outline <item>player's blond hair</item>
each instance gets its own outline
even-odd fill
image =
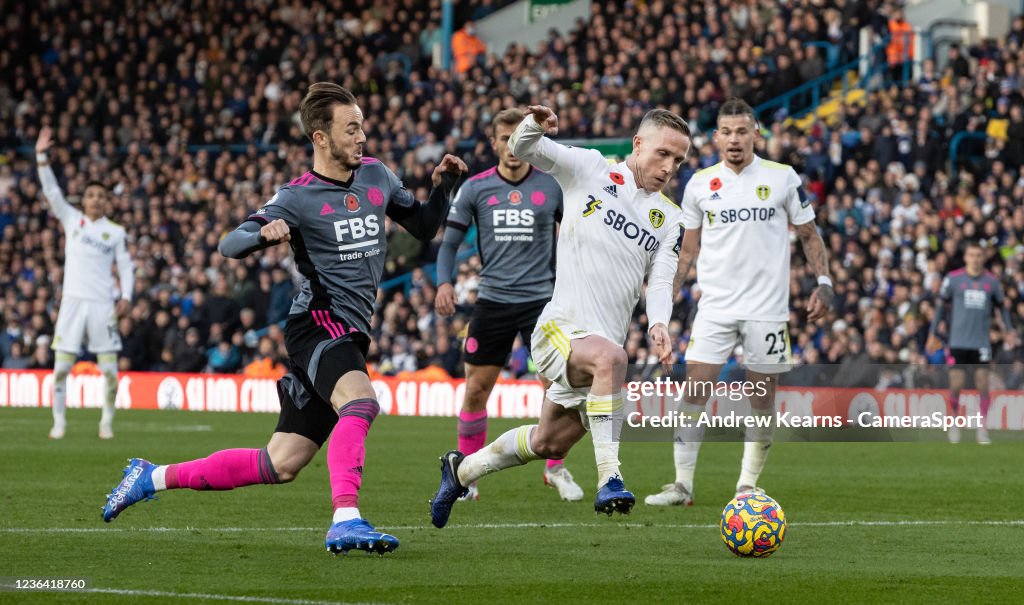
[[[691,131],[686,121],[681,117],[675,113],[666,109],[656,108],[647,112],[643,118],[638,129],[638,133],[646,128],[669,128],[678,131],[688,138],[692,138]]]

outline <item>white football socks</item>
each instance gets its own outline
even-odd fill
[[[757,426],[748,429],[746,435],[740,475],[737,484],[737,489],[744,486],[756,487],[760,475],[763,470],[773,438],[775,426],[773,409],[766,410],[752,409],[752,415],[759,420]],[[767,426],[762,426],[764,417],[768,418]]]
[[[458,479],[461,485],[467,486],[476,481],[483,476],[503,469],[522,465],[541,458],[532,450],[531,441],[533,432],[537,425],[525,425],[507,431],[490,444],[463,459],[458,470]]]
[[[695,426],[700,416],[705,410],[705,406],[683,401],[680,405],[679,413],[686,416],[689,421],[689,426],[682,426],[675,429],[673,448],[673,454],[676,473],[675,482],[682,485],[692,495],[694,487],[694,477],[698,456],[705,430],[705,426]]]
[[[342,507],[335,509],[333,516],[332,523],[338,523],[355,519],[362,518],[357,507]]]
[[[587,396],[586,404],[589,423],[593,441],[598,478],[598,489],[605,485],[612,476],[620,476],[619,445],[619,436],[623,419],[622,414],[622,398],[620,393],[605,395],[596,395],[592,393]]]

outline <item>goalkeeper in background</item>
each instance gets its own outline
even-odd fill
[[[116,320],[128,311],[134,286],[134,276],[132,260],[126,246],[126,230],[103,215],[108,197],[107,189],[99,182],[90,182],[86,187],[82,200],[82,210],[73,207],[65,199],[49,162],[48,152],[54,143],[50,127],[42,127],[36,146],[37,168],[44,196],[50,208],[63,227],[65,234],[65,262],[61,301],[52,347],[55,352],[53,410],[54,423],[49,434],[50,439],[63,439],[66,429],[66,382],[71,369],[84,344],[96,356],[106,384],[99,434],[100,439],[113,439],[112,425],[118,382],[117,358],[122,346]],[[120,288],[115,287],[112,267],[116,262]],[[119,291],[120,295],[115,305],[115,293]]]

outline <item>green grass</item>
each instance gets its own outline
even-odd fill
[[[481,480],[481,501],[457,504],[448,529],[431,528],[427,503],[437,486],[439,454],[454,445],[455,419],[379,417],[370,435],[360,510],[379,527],[401,538],[401,549],[385,557],[334,557],[324,552],[323,539],[332,510],[323,453],[291,485],[251,487],[230,492],[175,491],[131,508],[112,524],[102,523],[99,510],[129,455],[166,463],[200,457],[220,448],[263,446],[277,419],[272,415],[139,411],[119,412],[114,442],[101,442],[95,437],[98,411],[71,410],[68,436],[58,443],[46,439],[50,411],[2,409],[0,413],[0,576],[72,575],[90,577],[95,590],[159,591],[148,596],[122,593],[1,593],[0,602],[51,603],[221,602],[217,595],[300,601],[444,603],[687,602],[1015,602],[1024,572],[1021,550],[1024,491],[1018,473],[1024,442],[998,438],[989,448],[973,444],[969,431],[960,446],[934,440],[914,443],[780,443],[774,448],[761,483],[782,504],[790,525],[784,546],[766,560],[736,559],[723,545],[715,525],[737,479],[741,446],[734,443],[705,443],[697,473],[697,505],[687,509],[638,506],[630,517],[596,516],[592,509],[595,475],[590,442],[584,440],[569,457],[570,467],[588,495],[582,503],[563,503],[541,483],[541,462]],[[624,443],[621,454],[627,485],[641,498],[672,478],[671,447],[668,443]],[[491,421],[491,437],[518,423]]]

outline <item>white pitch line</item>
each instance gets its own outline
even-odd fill
[[[66,591],[77,593],[95,593],[134,596],[144,596],[166,598],[211,600],[235,602],[258,603],[264,603],[276,605],[347,605],[336,601],[327,601],[236,595],[211,594],[203,593],[181,593],[166,591],[94,588],[77,591]]]
[[[223,533],[244,532],[323,532],[325,527],[156,527],[134,528],[101,527],[95,528],[34,528],[0,527],[0,533],[24,534],[39,533],[131,533],[218,532]],[[789,522],[790,527],[858,527],[975,526],[1024,526],[1024,519],[1007,520],[854,520],[819,522]],[[606,528],[625,527],[631,529],[701,529],[716,528],[719,524],[603,523],[532,523],[478,524],[451,524],[445,529],[551,529],[574,528]],[[428,525],[407,525],[403,526],[381,526],[388,531],[400,531],[418,529],[429,529]]]

